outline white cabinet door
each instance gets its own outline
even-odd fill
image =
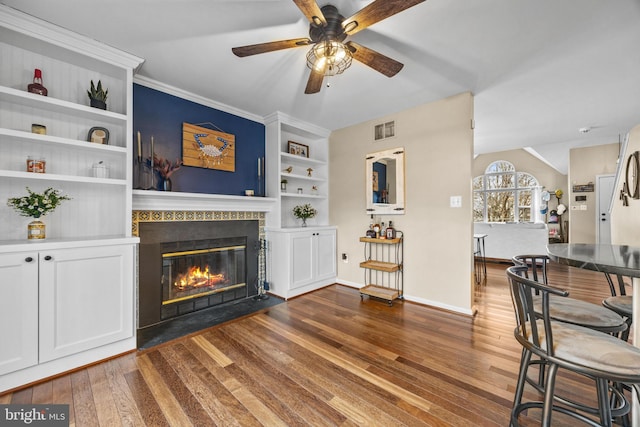
[[[315,260],[316,264],[316,280],[324,280],[329,279],[334,280],[337,273],[336,258],[336,230],[324,230],[322,231],[316,232],[315,240],[316,254]]]
[[[134,254],[132,245],[118,245],[91,248],[63,249],[40,252],[40,346],[39,353],[40,363],[108,344],[133,336],[134,330],[133,315],[134,311],[133,272],[133,264]]]
[[[292,234],[291,239],[292,257],[293,263],[292,267],[293,271],[291,289],[298,288],[317,281],[335,278],[336,272],[335,247],[336,249],[336,234],[335,230],[316,230],[314,231],[296,233]]]
[[[292,270],[292,277],[290,289],[294,289],[310,283],[314,280],[315,255],[314,246],[315,243],[313,233],[309,232],[300,232],[291,235]]]
[[[0,375],[38,364],[38,253],[33,253],[16,253],[0,255],[0,335],[2,343],[0,345]]]

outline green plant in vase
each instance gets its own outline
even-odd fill
[[[90,106],[101,109],[106,110],[106,101],[108,94],[108,89],[104,91],[100,80],[98,81],[97,86],[93,84],[95,83],[91,79],[91,85],[90,90],[87,91],[88,96],[90,99]]]
[[[14,208],[22,216],[34,218],[36,220],[29,223],[28,230],[28,239],[42,239],[46,238],[45,225],[38,219],[55,210],[64,200],[71,200],[71,198],[62,194],[60,190],[49,188],[42,193],[35,193],[28,187],[26,187],[28,195],[20,197],[10,198],[8,200],[7,205]]]
[[[296,218],[302,219],[302,227],[307,227],[306,221],[308,218],[312,218],[316,216],[317,210],[309,204],[305,204],[303,205],[298,205],[293,208],[293,213]]]

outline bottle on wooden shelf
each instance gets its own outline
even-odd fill
[[[373,227],[373,229],[375,233],[375,237],[378,238],[380,235],[381,227],[380,229],[380,224],[376,223],[375,223]]]
[[[48,95],[48,90],[43,86],[42,75],[42,71],[39,69],[35,69],[34,72],[33,83],[28,85],[28,92],[46,96]]]
[[[395,239],[396,237],[396,232],[394,228],[393,229],[392,221],[389,221],[389,224],[385,232],[387,240],[388,239]]]

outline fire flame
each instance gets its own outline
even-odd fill
[[[199,266],[192,266],[186,274],[178,276],[176,282],[174,282],[174,287],[181,291],[190,288],[211,287],[215,287],[216,284],[222,283],[226,280],[224,274],[212,274],[209,270],[209,266],[206,266],[204,270],[201,270]]]

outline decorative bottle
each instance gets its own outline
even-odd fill
[[[37,94],[47,96],[48,91],[42,84],[42,73],[40,69],[35,69],[34,74],[33,83],[28,85],[28,92]]]
[[[389,239],[395,239],[396,237],[396,232],[392,225],[392,221],[389,221],[389,224],[387,228],[386,229],[386,238]]]

